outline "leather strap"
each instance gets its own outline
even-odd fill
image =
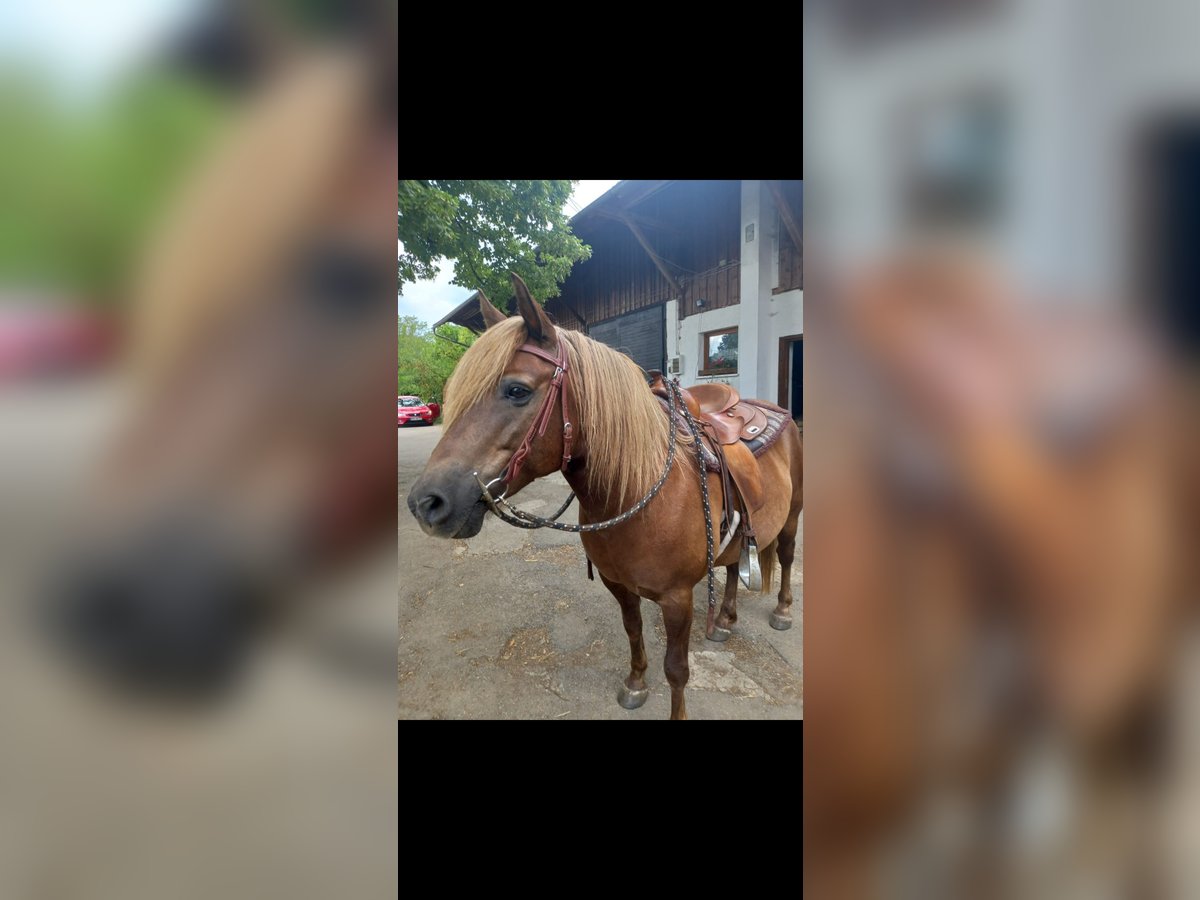
[[[555,401],[561,394],[561,405],[563,425],[563,458],[561,469],[565,473],[572,457],[571,453],[574,436],[569,410],[567,373],[569,368],[565,345],[560,336],[558,340],[557,355],[553,356],[534,344],[526,343],[519,348],[517,352],[526,352],[546,360],[556,367],[549,389],[537,416],[505,470],[503,481],[506,485],[515,480],[530,452],[534,438],[543,435],[554,408]]]

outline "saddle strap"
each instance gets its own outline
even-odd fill
[[[722,483],[724,515],[726,524],[734,522],[734,511],[741,510],[738,531],[746,538],[753,539],[755,534],[752,522],[752,512],[745,488],[738,481],[734,468],[729,465],[726,451],[729,445],[722,445],[705,422],[701,424],[704,438],[708,441],[709,448],[717,459]]]
[[[701,424],[701,430],[718,462],[718,467],[721,479],[723,509],[723,516],[727,528],[732,522],[736,504],[729,468],[720,442],[714,439],[705,422]]]

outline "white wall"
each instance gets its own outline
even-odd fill
[[[769,398],[775,390],[778,375],[768,380],[765,366],[773,338],[770,327],[769,308],[772,289],[777,283],[779,224],[773,196],[765,183],[757,180],[746,180],[742,182],[740,283],[739,356],[740,393],[748,397]],[[753,225],[753,240],[747,240],[747,231]]]
[[[778,388],[779,343],[781,337],[803,334],[803,292],[797,289],[774,295],[768,302],[767,320],[770,337],[766,345],[760,348],[760,398],[775,403],[779,403]]]
[[[741,309],[739,325],[743,349],[740,357],[741,394],[778,403],[779,338],[803,333],[803,295],[801,289],[774,294],[773,290],[779,282],[778,268],[780,239],[782,228],[773,194],[763,181],[742,181],[742,212]],[[754,225],[754,241],[745,240],[748,225]]]
[[[678,323],[676,347],[682,359],[681,383],[685,386],[698,383],[717,381],[728,383],[741,393],[742,389],[740,378],[745,352],[739,331],[739,375],[699,376],[699,370],[702,360],[702,335],[706,332],[734,326],[740,327],[741,309],[740,305],[701,312],[686,318]],[[673,300],[668,305],[668,354],[671,350],[671,324]]]

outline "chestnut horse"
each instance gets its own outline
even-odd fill
[[[96,675],[154,691],[206,695],[230,683],[258,641],[252,640],[268,620],[297,605],[298,587],[317,575],[335,572],[388,533],[393,521],[394,448],[378,414],[392,403],[394,346],[389,301],[395,269],[389,239],[394,207],[389,193],[395,166],[395,130],[371,111],[369,59],[316,50],[296,58],[267,85],[176,190],[131,277],[130,328],[123,416],[113,422],[38,602],[40,613],[68,657]]]
[[[929,882],[910,896],[978,895],[1025,896],[1031,891],[997,883],[1003,870],[1046,864],[1064,845],[1039,836],[1044,851],[1020,832],[1026,821],[1010,813],[1061,788],[1054,841],[1091,839],[1121,835],[1103,815],[1146,774],[1164,774],[1147,752],[1189,621],[1182,507],[1195,480],[1194,453],[1185,453],[1179,423],[1187,421],[1146,335],[1110,311],[1032,304],[988,266],[957,257],[912,255],[856,273],[810,309],[819,331],[809,412],[823,437],[812,449],[821,476],[810,498],[806,671],[805,815],[806,886],[819,896],[880,896],[901,851]],[[1042,779],[1048,757],[1071,764],[1074,778]],[[945,810],[954,809],[955,839],[941,841]],[[935,881],[948,872],[969,882],[947,890]],[[1085,858],[1117,864],[1112,845]]]
[[[529,435],[528,455],[508,473],[507,496],[560,469],[578,498],[580,524],[603,522],[634,508],[664,471],[670,439],[680,444],[662,489],[640,512],[612,527],[580,535],[587,555],[620,605],[631,650],[631,667],[617,698],[625,709],[639,708],[648,697],[640,599],[646,597],[661,606],[668,639],[664,667],[671,690],[671,719],[686,719],[684,689],[689,677],[688,656],[694,587],[707,573],[706,529],[692,436],[670,433],[667,414],[648,388],[642,371],[630,358],[578,332],[556,328],[518,276],[513,276],[520,315],[507,318],[483,297],[480,303],[488,329],[463,357],[447,385],[444,434],[408,497],[409,507],[427,535],[467,539],[479,533],[487,508],[480,486],[501,476]],[[782,580],[771,624],[781,631],[791,626],[791,574],[802,497],[802,438],[794,422],[787,421],[781,436],[758,459],[767,499],[754,518],[766,591],[770,590],[774,558],[782,564]],[[715,633],[721,636],[736,620],[737,565],[742,541],[736,537],[713,563],[727,568],[726,590]],[[719,534],[722,489],[720,476],[707,474],[714,536]],[[557,402],[553,358],[565,353],[565,404]],[[564,430],[563,407],[574,421]]]

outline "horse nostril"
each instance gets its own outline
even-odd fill
[[[121,550],[87,553],[69,561],[47,581],[39,613],[50,637],[88,672],[138,692],[176,698],[214,699],[235,683],[260,622],[259,588],[247,571],[189,534],[166,534],[166,530],[148,543],[135,542]]]
[[[432,491],[420,499],[417,504],[418,513],[428,525],[438,525],[449,517],[451,508],[444,495],[436,491]]]

